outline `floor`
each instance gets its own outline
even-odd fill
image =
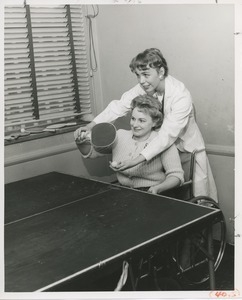
[[[218,268],[215,273],[215,282],[216,290],[234,290],[234,246],[227,244],[225,250],[223,258]],[[166,289],[163,290],[173,290],[194,291],[198,290],[203,291],[210,290],[209,280],[208,282],[208,280],[203,283],[194,285],[184,283],[180,284],[176,289],[176,284],[166,285]],[[144,290],[147,288],[149,291],[149,286],[144,286]]]
[[[218,268],[215,273],[215,282],[216,290],[234,290],[234,246],[227,244],[226,246],[224,255],[222,260]],[[203,290],[210,290],[209,282],[208,280],[205,282],[200,284],[194,285],[188,285],[184,284],[181,289],[184,290],[188,291]]]
[[[179,282],[170,278],[165,277],[159,278],[158,276],[158,284],[154,284],[154,280],[145,278],[141,280],[137,288],[138,291],[155,291],[159,290],[166,291],[174,291],[178,290],[185,291],[203,291],[210,290],[209,284],[209,280],[203,283],[195,285],[187,284]],[[227,244],[225,250],[223,258],[215,274],[215,282],[217,291],[230,290],[234,290],[234,246]],[[113,291],[120,277],[120,271],[117,275],[117,273],[105,278],[94,285],[92,285],[86,290],[93,291]],[[128,276],[126,283],[122,289],[124,291],[132,291],[131,281]]]
[[[219,266],[215,274],[216,290],[234,290],[234,246],[227,244],[226,246],[224,255],[220,265]],[[208,282],[207,282],[195,287],[197,286],[191,288],[194,290],[209,290],[209,286]]]

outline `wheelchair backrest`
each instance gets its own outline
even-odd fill
[[[192,180],[193,176],[194,167],[195,153],[181,152],[179,150],[179,153],[181,161],[182,166],[184,173],[185,182]]]

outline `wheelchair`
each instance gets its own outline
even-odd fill
[[[199,285],[209,280],[208,264],[210,257],[208,251],[209,244],[212,238],[213,250],[213,266],[215,273],[218,268],[222,260],[225,251],[226,243],[226,224],[224,216],[221,211],[222,216],[220,221],[212,226],[212,229],[209,236],[207,230],[202,230],[191,235],[184,236],[184,239],[176,242],[169,251],[168,255],[162,253],[163,257],[163,264],[165,261],[165,268],[160,262],[160,268],[157,262],[157,255],[155,255],[151,258],[149,264],[153,264],[152,270],[156,288],[158,290],[169,290],[172,288],[176,290],[183,286]],[[195,170],[195,164],[196,154],[206,149],[203,149],[199,151],[197,150],[191,153],[183,152],[179,152],[185,179],[184,185],[162,193],[162,196],[166,196],[200,205],[206,206],[215,209],[220,209],[217,203],[211,198],[207,196],[200,196],[194,197],[193,190],[193,181]]]
[[[209,255],[207,251],[209,241],[207,232],[203,230],[190,237],[187,237],[183,243],[178,242],[174,251],[172,259],[177,264],[178,270],[177,276],[180,282],[190,285],[197,285],[203,283],[209,279],[209,275],[206,267],[208,263],[208,259]],[[194,197],[193,190],[193,181],[195,170],[195,164],[196,154],[205,149],[198,151],[197,149],[192,153],[179,152],[184,173],[185,181],[183,185],[164,194],[172,196],[178,199],[188,201],[195,204],[205,206],[216,209],[220,209],[218,204],[211,198],[207,196],[200,196]],[[213,250],[214,272],[218,269],[224,254],[226,245],[226,223],[223,214],[221,220],[217,223],[213,225],[212,230]],[[182,253],[185,247],[188,254],[189,253],[188,261],[185,263]]]
[[[226,225],[224,216],[221,211],[221,220],[217,223],[212,225],[212,228],[209,233],[203,229],[193,234],[189,233],[171,245],[167,251],[161,251],[157,248],[153,254],[146,257],[142,257],[137,263],[138,267],[130,271],[130,277],[134,277],[132,273],[136,274],[135,279],[133,278],[132,289],[141,290],[148,279],[153,290],[168,291],[182,290],[186,287],[202,284],[209,280],[209,270],[208,266],[212,258],[214,273],[218,268],[224,255],[226,244]],[[185,181],[182,186],[166,191],[161,195],[174,198],[179,200],[186,201],[199,205],[207,206],[213,209],[220,209],[217,203],[211,198],[207,196],[200,196],[194,197],[193,190],[193,179],[195,171],[195,164],[196,154],[205,149],[191,153],[179,152],[184,173]],[[211,258],[207,249],[212,240],[213,249],[213,257]]]

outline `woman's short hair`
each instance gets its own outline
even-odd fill
[[[147,69],[147,65],[152,68],[154,68],[158,70],[162,67],[163,67],[165,71],[164,75],[167,76],[168,74],[168,68],[167,63],[160,50],[156,48],[150,48],[140,53],[135,57],[132,60],[129,66],[132,72],[135,72],[136,69],[142,70],[146,70]]]
[[[163,120],[162,105],[159,100],[153,97],[146,94],[147,95],[141,95],[134,98],[131,103],[131,111],[133,111],[133,109],[137,107],[140,110],[150,115],[152,119],[155,124],[154,128],[155,130],[160,128],[162,124]]]

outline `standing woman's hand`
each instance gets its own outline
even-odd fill
[[[145,157],[144,156],[140,154],[140,155],[133,159],[129,159],[124,161],[119,162],[117,166],[116,167],[116,171],[122,171],[135,166],[145,161]]]
[[[75,141],[80,143],[86,140],[87,136],[90,131],[89,130],[86,126],[82,127],[81,127],[77,129],[74,133],[74,135]]]
[[[118,163],[115,167],[115,171],[122,171],[132,167],[135,166],[134,160],[126,160],[124,161],[118,162]]]
[[[131,160],[127,160],[125,161],[120,162],[112,161],[114,162],[109,162],[109,166],[112,170],[116,172],[121,171],[122,171],[133,166],[133,161]]]
[[[118,171],[118,167],[120,163],[121,162],[111,161],[113,162],[109,161],[109,166],[113,171],[117,172]]]
[[[75,141],[80,142],[82,142],[87,139],[87,136],[90,136],[90,132],[93,127],[95,124],[96,123],[92,122],[87,125],[82,127],[79,127],[74,133],[74,137]]]

